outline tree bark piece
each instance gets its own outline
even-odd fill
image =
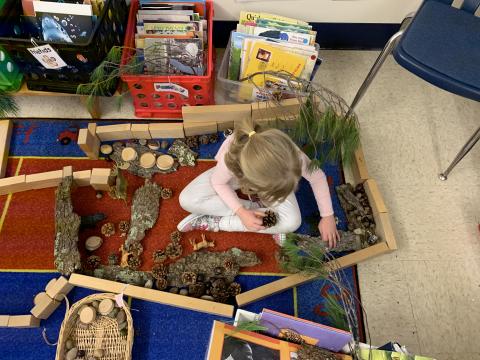
[[[54,263],[57,270],[63,275],[69,275],[75,271],[81,269],[81,261],[78,249],[78,235],[81,219],[79,215],[73,212],[73,207],[71,199],[71,189],[74,177],[70,176],[64,178],[57,188],[55,195],[56,199],[55,212],[55,226]]]

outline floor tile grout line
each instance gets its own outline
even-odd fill
[[[423,354],[423,348],[422,344],[420,340],[417,324],[418,321],[413,310],[412,295],[410,290],[410,286],[407,286],[407,289],[409,298],[410,308],[413,320],[414,320],[414,324],[415,338],[417,339],[418,347],[419,345],[420,354]],[[406,275],[406,270],[405,266],[404,261],[400,260],[403,272],[403,280],[404,280],[407,285],[408,281]]]

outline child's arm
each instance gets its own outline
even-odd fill
[[[336,227],[331,197],[327,180],[325,174],[321,169],[317,169],[311,172],[308,168],[311,160],[302,152],[300,151],[302,163],[302,176],[310,183],[320,212],[321,218],[318,227],[323,240],[329,243],[329,247],[335,247],[336,242],[339,237]]]

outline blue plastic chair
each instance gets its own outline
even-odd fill
[[[464,0],[460,9],[452,7],[452,0],[425,0],[416,13],[408,16],[403,22],[399,31],[391,37],[377,59],[356,95],[351,105],[352,112],[365,93],[387,56],[393,51],[394,58],[401,66],[430,83],[445,90],[470,99],[480,101],[480,18],[473,15],[480,6],[480,0]],[[440,180],[446,180],[452,170],[474,146],[480,138],[480,126],[463,147],[446,170],[439,175]]]

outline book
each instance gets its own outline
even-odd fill
[[[206,360],[225,360],[248,359],[290,360],[298,350],[299,346],[297,345],[256,333],[247,331],[238,331],[232,326],[218,321],[214,321],[209,344],[206,355]]]
[[[277,312],[268,309],[264,309],[260,315],[260,324],[267,328],[266,333],[273,336],[282,338],[288,336],[288,332],[291,331],[301,336],[305,343],[327,349],[334,352],[338,352],[348,343],[354,338],[351,333],[343,330],[337,329],[321,324]]]
[[[203,75],[205,71],[203,55],[203,47],[201,39],[155,38],[144,38],[144,50],[145,66],[147,74],[158,74]]]
[[[38,11],[36,13],[36,18],[40,25],[43,40],[49,42],[55,42],[78,43],[86,42],[90,37],[94,27],[94,17],[90,16],[77,15],[54,13],[45,13]]]
[[[93,14],[92,8],[91,4],[79,4],[59,2],[41,1],[33,1],[33,8],[36,15],[38,11],[39,12],[43,13],[66,14],[71,15],[92,16]]]
[[[237,24],[236,31],[242,33],[275,39],[293,43],[301,44],[306,45],[314,45],[315,41],[315,36],[312,34],[301,33],[285,31],[250,25],[248,24],[244,25],[240,24]]]
[[[263,19],[281,21],[285,23],[289,23],[291,24],[308,26],[308,23],[303,21],[278,15],[261,12],[241,11],[240,16],[239,23],[243,25],[247,23],[255,23],[257,19]]]
[[[376,349],[361,349],[359,352],[360,358],[363,360],[435,360],[434,358],[415,355],[402,354],[402,353]]]

